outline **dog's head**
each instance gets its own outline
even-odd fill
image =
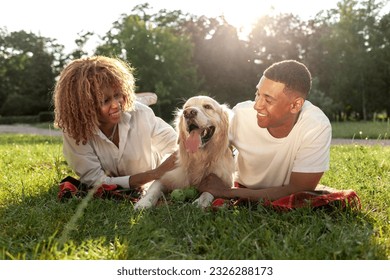
[[[220,149],[228,145],[228,134],[229,114],[229,110],[227,106],[223,104],[220,104],[212,98],[207,96],[194,96],[186,101],[182,109],[177,112],[176,125],[179,136],[179,144],[184,146],[187,152],[194,153],[201,149],[211,146],[215,146]]]

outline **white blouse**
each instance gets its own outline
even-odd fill
[[[122,117],[118,127],[119,135],[119,147],[110,141],[99,129],[85,145],[81,143],[77,146],[74,139],[63,133],[63,150],[64,156],[70,166],[76,173],[80,177],[80,181],[91,186],[100,185],[103,183],[110,184],[116,184],[129,189],[129,178],[131,175],[141,173],[155,168],[172,153],[177,149],[177,136],[173,127],[155,115],[152,109],[136,101],[134,110],[129,112],[122,113]]]

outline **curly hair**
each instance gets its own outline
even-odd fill
[[[311,74],[305,65],[297,61],[293,60],[286,60],[273,64],[264,71],[263,75],[268,79],[285,84],[285,91],[294,91],[300,93],[302,97],[307,98],[311,88],[312,80]]]
[[[94,56],[74,60],[67,65],[63,70],[55,87],[53,97],[55,118],[54,125],[62,130],[75,140],[78,145],[81,141],[84,145],[89,140],[96,131],[100,125],[99,120],[100,109],[103,103],[104,97],[102,90],[108,86],[122,93],[123,97],[122,110],[134,110],[135,95],[134,91],[135,85],[135,79],[133,75],[133,69],[130,65],[119,59],[100,56]]]

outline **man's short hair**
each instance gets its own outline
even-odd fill
[[[285,84],[285,90],[290,91],[295,91],[301,94],[305,98],[307,97],[310,91],[312,82],[312,78],[310,73],[306,66],[298,61],[292,60],[285,60],[273,64],[264,71],[263,75],[268,79]]]

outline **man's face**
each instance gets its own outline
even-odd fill
[[[278,137],[282,131],[290,132],[296,119],[296,114],[291,110],[294,106],[294,98],[283,91],[285,86],[283,83],[273,81],[263,76],[257,86],[254,109],[257,111],[257,122],[259,127],[268,129],[272,136]]]

